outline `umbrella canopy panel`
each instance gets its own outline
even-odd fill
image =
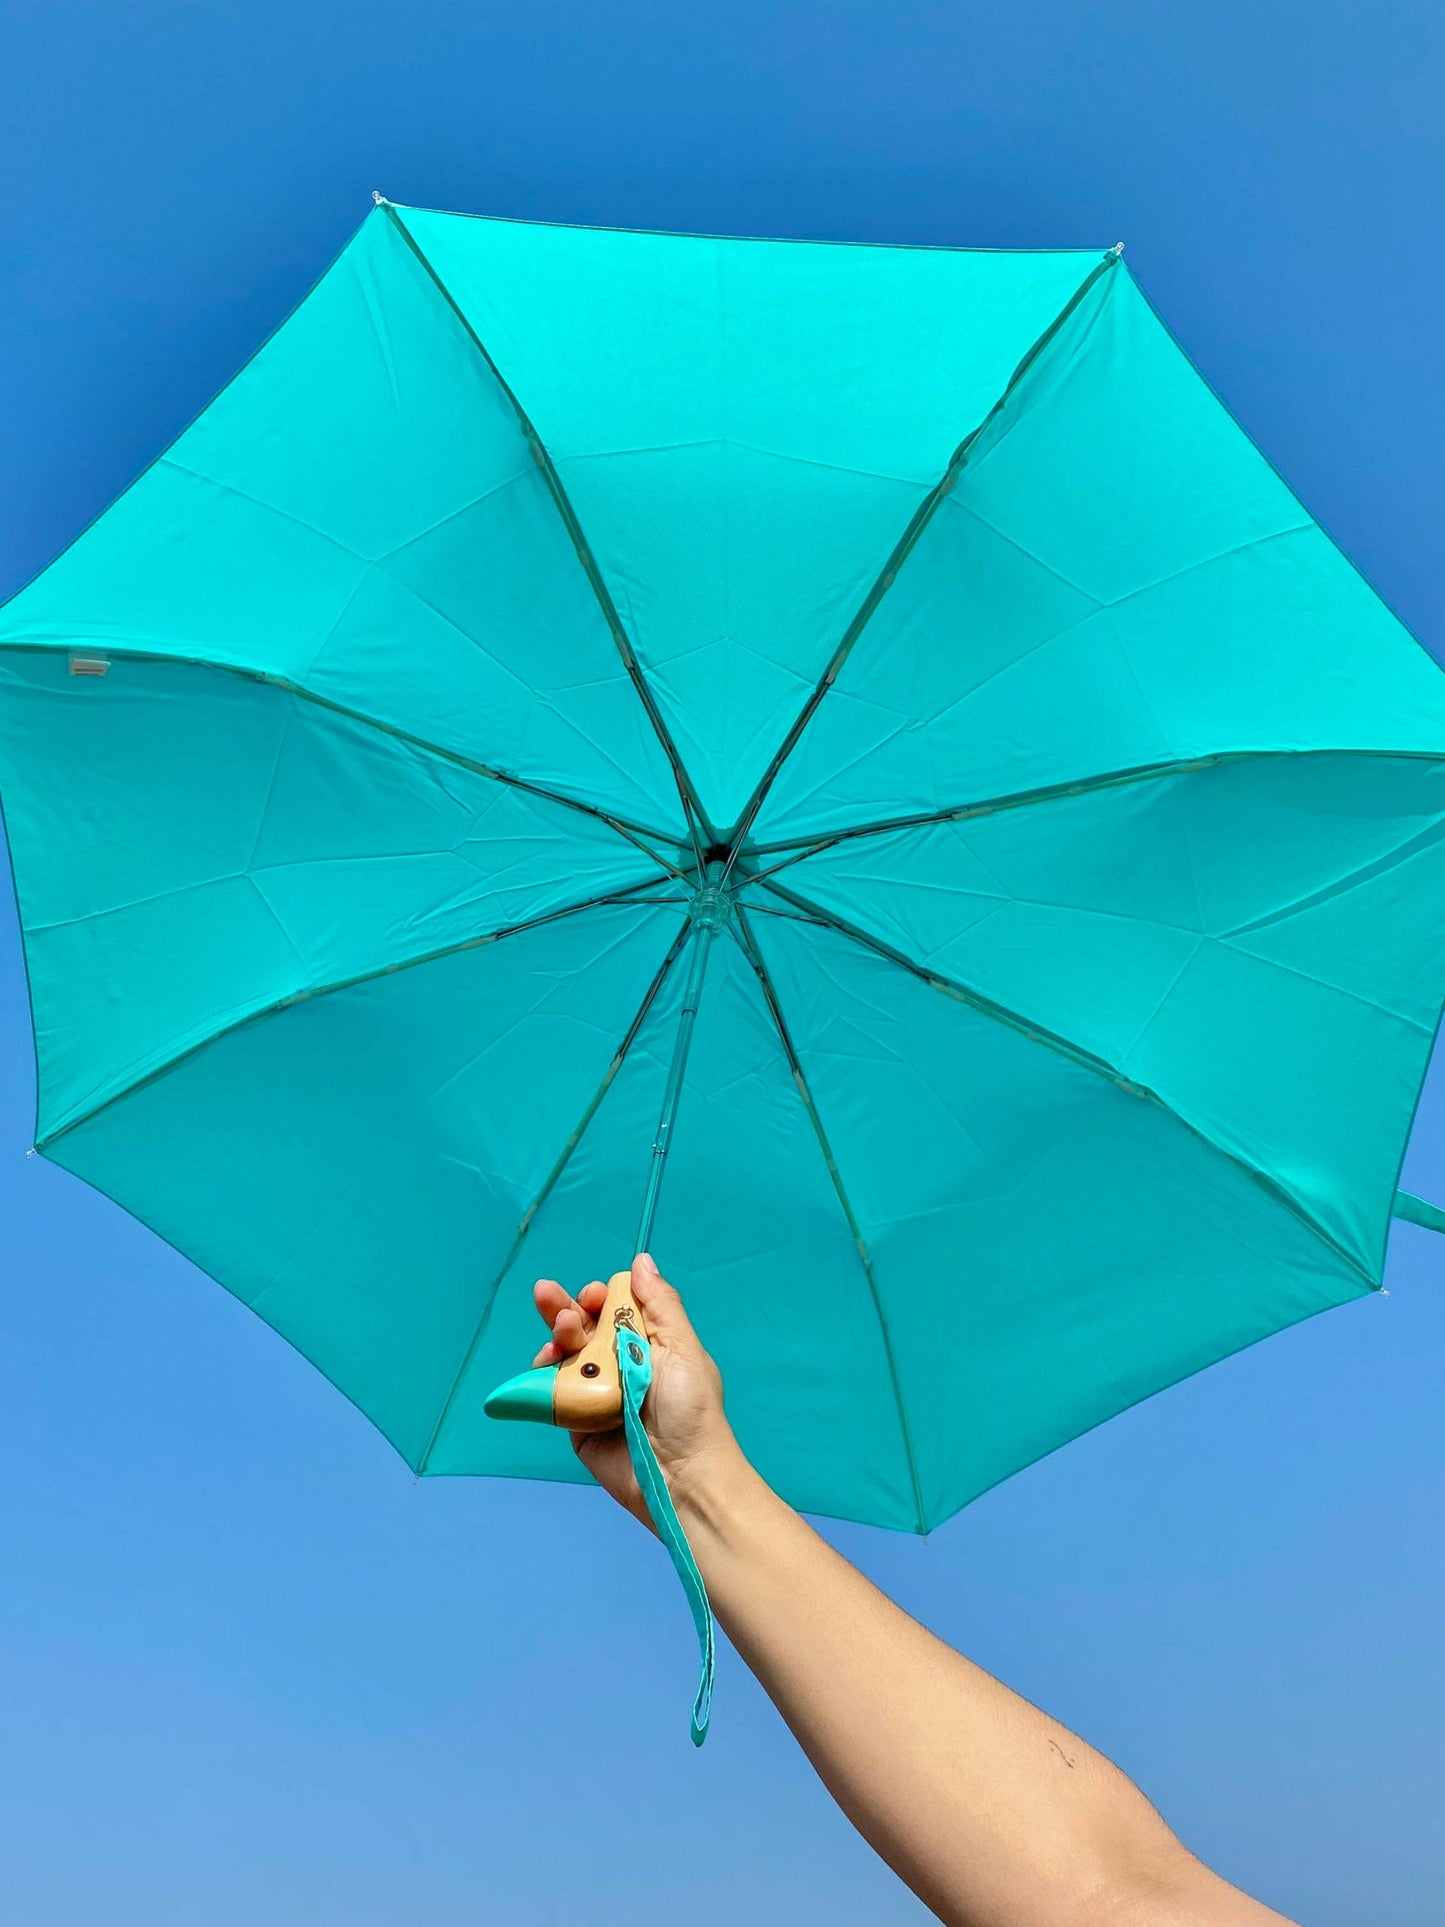
[[[247,369],[105,515],[0,614],[0,771],[36,1025],[40,1148],[150,1224],[298,1346],[421,1471],[584,1478],[562,1437],[486,1420],[481,1401],[532,1349],[531,1278],[604,1276],[630,1249],[708,875],[726,879],[654,1237],[723,1366],[736,1427],[768,1477],[795,1502],[829,1514],[925,1530],[1006,1474],[1184,1374],[1379,1283],[1396,1179],[1445,993],[1445,676],[1345,561],[1200,381],[1112,252],[999,254],[659,236],[534,226],[382,207]]]

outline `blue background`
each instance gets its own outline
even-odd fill
[[[549,219],[753,233],[1024,247],[1128,245],[1129,263],[1197,363],[1343,546],[1437,654],[1444,644],[1445,420],[1438,349],[1445,17],[1436,5],[1248,4],[724,4],[373,5],[371,0],[102,6],[0,5],[3,237],[0,241],[0,590],[18,586],[177,432],[296,301],[381,191],[400,202]],[[12,910],[0,927],[0,1840],[5,1920],[21,1927],[510,1922],[909,1923],[925,1916],[841,1821],[741,1665],[724,1655],[714,1737],[695,1758],[685,1733],[693,1654],[683,1601],[658,1550],[593,1492],[412,1478],[359,1416],[251,1316],[136,1225],[27,1149],[32,1067]],[[998,1489],[925,1542],[836,1528],[836,1542],[927,1623],[1112,1753],[1208,1860],[1313,1927],[1437,1923],[1445,1878],[1441,1623],[1445,1607],[1445,1246],[1403,1226],[1392,1249],[1391,1293],[1312,1321],[1144,1405]],[[1438,1061],[1406,1172],[1416,1189],[1445,1197],[1445,1064]]]

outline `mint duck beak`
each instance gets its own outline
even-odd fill
[[[525,1420],[550,1424],[554,1422],[553,1405],[553,1390],[558,1368],[554,1365],[525,1371],[500,1384],[488,1395],[484,1403],[484,1412],[492,1419]]]

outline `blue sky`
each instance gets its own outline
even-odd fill
[[[410,204],[619,225],[993,246],[1127,246],[1130,265],[1197,363],[1315,512],[1424,641],[1445,655],[1445,420],[1438,366],[1445,14],[1417,4],[835,4],[373,5],[372,0],[56,6],[8,3],[0,80],[5,226],[0,255],[0,592],[27,578],[177,432],[297,299],[381,191]],[[590,1492],[485,1482],[415,1482],[363,1419],[249,1314],[115,1209],[26,1151],[32,1110],[30,1050],[12,909],[0,907],[0,1681],[0,1858],[16,1927],[456,1923],[581,1919],[612,1926],[646,1921],[904,1923],[925,1918],[834,1813],[757,1689],[725,1655],[713,1738],[699,1756],[686,1743],[692,1631],[658,1551]],[[1437,1922],[1445,1867],[1441,1622],[1445,1609],[1445,1259],[1409,1226],[1396,1232],[1389,1293],[1306,1324],[1146,1404],[993,1492],[926,1542],[836,1527],[840,1545],[926,1622],[1113,1753],[1206,1858],[1313,1927]],[[1445,1063],[1436,1062],[1406,1176],[1445,1198]]]

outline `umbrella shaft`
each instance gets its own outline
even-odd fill
[[[650,1166],[634,1251],[647,1251],[650,1243],[663,1174],[668,1153],[709,956],[717,926],[699,920],[693,924],[689,972],[656,1132],[653,1140]],[[710,882],[723,866],[712,862],[705,873]]]

